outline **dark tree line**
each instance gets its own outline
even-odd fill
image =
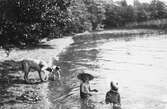
[[[5,49],[7,49],[13,47],[21,47],[29,45],[34,45],[39,43],[41,39],[48,37],[51,37],[51,34],[57,34],[64,30],[70,21],[67,10],[70,4],[70,1],[66,0],[3,0],[0,3],[0,46]]]
[[[167,9],[166,5],[162,2],[158,0],[154,0],[150,3],[141,3],[137,0],[135,0],[134,5],[128,5],[126,1],[127,0],[123,0],[119,2],[115,3],[111,1],[109,4],[104,1],[100,0],[0,0],[0,46],[5,49],[9,51],[9,48],[16,47],[20,48],[25,46],[38,44],[43,38],[54,38],[71,33],[76,33],[85,31],[98,30],[104,28],[109,28],[122,27],[129,23],[134,22],[140,22],[152,20],[161,19],[167,18]]]
[[[162,2],[158,0],[152,0],[152,2],[150,3],[140,3],[139,0],[135,0],[133,6],[131,5],[127,5],[126,0],[123,0],[116,4],[118,5],[112,4],[106,4],[106,14],[105,12],[106,19],[104,21],[105,26],[108,27],[118,27],[123,26],[129,23],[134,22],[140,22],[152,20],[167,18],[167,6]]]

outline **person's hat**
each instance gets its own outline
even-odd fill
[[[111,81],[110,85],[112,89],[113,90],[117,91],[118,89],[118,83],[116,81],[116,83],[112,81]]]
[[[81,73],[79,74],[78,74],[77,78],[83,81],[86,79],[91,80],[95,79],[94,78],[94,76],[90,74],[86,73]]]

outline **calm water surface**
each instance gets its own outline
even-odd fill
[[[97,77],[91,83],[91,87],[98,89],[98,93],[93,93],[93,96],[91,98],[94,108],[89,109],[110,109],[110,106],[104,104],[105,95],[109,88],[110,81],[114,81],[119,83],[119,91],[121,95],[122,109],[167,109],[167,84],[167,66],[166,68],[167,60],[167,35],[150,35],[146,34],[130,35],[126,35],[126,38],[120,34],[116,34],[118,35],[98,33],[100,34],[93,34],[74,37],[74,42],[65,53],[60,56],[60,64],[63,68],[64,76],[64,83],[67,89],[65,93],[59,99],[55,100],[56,98],[50,96],[51,103],[58,108],[63,109],[84,109],[80,102],[79,95],[79,87],[80,81],[76,79],[76,74],[84,71],[96,76]],[[54,91],[50,90],[52,95],[56,94],[59,91]],[[54,83],[50,83],[51,89]],[[54,90],[58,90],[56,87]]]

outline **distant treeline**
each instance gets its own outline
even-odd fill
[[[106,18],[104,21],[104,25],[107,27],[118,27],[123,26],[124,28],[125,24],[127,27],[128,25],[132,26],[132,25],[137,27],[138,24],[138,26],[145,25],[142,23],[147,23],[149,22],[151,28],[152,24],[150,23],[154,23],[153,26],[155,23],[156,22],[160,22],[162,18],[163,19],[167,18],[167,8],[166,4],[158,0],[152,0],[152,2],[150,3],[141,3],[137,0],[134,0],[134,5],[127,5],[127,4],[126,0],[124,0],[120,2],[116,5],[112,6],[112,4],[107,5],[105,14]],[[158,25],[160,23],[156,23],[158,27]],[[148,26],[147,24],[146,26]]]
[[[167,29],[167,19],[157,19],[155,20],[151,20],[140,22],[136,22],[130,23],[125,25],[126,28],[145,28],[158,29],[162,29],[166,31]]]
[[[110,28],[123,27],[128,25],[132,22],[138,24],[141,22],[147,21],[167,18],[167,10],[166,5],[162,2],[158,0],[154,0],[150,3],[141,3],[137,0],[135,1],[133,6],[127,4],[126,0],[121,1],[116,3],[112,1],[108,2],[101,0],[0,0],[0,46],[5,49],[8,50],[13,47],[20,47],[38,44],[43,38],[54,38],[73,33],[83,32],[87,30],[90,31],[95,30],[99,30],[105,28]]]

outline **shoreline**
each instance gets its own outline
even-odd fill
[[[72,39],[78,36],[82,35],[99,34],[97,35],[106,34],[117,34],[115,35],[121,34],[137,34],[141,32],[142,31],[144,31],[143,34],[146,32],[147,34],[148,30],[150,33],[154,33],[155,32],[154,29],[139,29],[141,28],[135,29],[130,29],[132,31],[129,33],[128,29],[124,28],[125,29],[106,29],[99,31],[90,31],[92,32],[86,31],[82,33],[76,33],[75,35],[61,38],[55,39],[49,41],[45,41],[45,38],[44,41],[44,47],[42,44],[42,47],[33,48],[21,49],[17,50],[17,49],[12,50],[8,57],[6,55],[5,51],[1,49],[0,50],[0,62],[2,62],[6,60],[15,60],[17,61],[22,59],[26,59],[31,57],[33,59],[41,59],[47,62],[54,58],[58,60],[59,57],[57,56],[62,52],[63,52],[65,48],[66,48],[75,41]],[[162,30],[158,30],[159,34],[164,34],[166,33]],[[45,52],[46,50],[50,58],[46,57],[45,54],[46,54]],[[57,52],[52,53],[52,50],[57,51]],[[36,54],[41,54],[38,56],[36,56]]]
[[[39,59],[39,60],[41,59],[47,62],[48,64],[49,62],[52,58],[59,60],[58,59],[59,57],[58,56],[60,53],[66,50],[66,48],[68,48],[73,42],[72,36],[68,37],[67,37],[56,39],[51,40],[43,43],[48,46],[44,47],[31,49],[15,50],[11,51],[10,55],[7,58],[5,52],[2,50],[0,50],[0,62],[2,62],[6,60],[13,60],[18,61],[22,59],[28,59],[30,58],[35,59]]]
[[[48,107],[52,107],[52,105],[49,100],[48,97],[49,94],[48,89],[50,84],[53,84],[49,82],[45,82],[38,84],[25,84],[23,78],[23,73],[19,71],[14,71],[8,68],[8,65],[3,65],[3,62],[8,61],[15,60],[13,61],[18,61],[22,59],[32,58],[37,59],[41,59],[45,61],[49,64],[51,63],[49,63],[53,58],[59,61],[59,55],[63,52],[67,50],[67,49],[73,42],[72,35],[71,37],[67,37],[51,40],[47,42],[43,43],[50,46],[45,48],[40,48],[28,50],[13,50],[9,56],[7,58],[5,52],[1,51],[0,52],[0,60],[1,58],[0,65],[0,71],[1,69],[0,76],[0,84],[1,82],[0,89],[1,90],[0,97],[1,99],[0,104],[0,108],[7,109],[13,108],[16,109],[21,109],[25,108],[26,109],[30,109],[34,107],[39,107],[42,109],[48,109]],[[38,74],[39,73],[29,73],[29,77],[32,79],[37,78],[35,79],[39,79]],[[17,68],[17,65],[12,65]],[[10,62],[9,64],[10,67]]]
[[[119,28],[121,29],[117,28],[119,29],[106,29],[98,31],[86,31],[82,33],[78,33],[73,36],[75,37],[83,35],[98,34],[132,34],[145,33],[149,33],[147,32],[151,33],[155,33],[155,30],[159,33],[162,34],[167,33],[163,30],[159,29],[154,29],[146,28],[147,29],[143,28],[136,28],[138,29],[134,28],[130,28],[132,29],[126,28]]]

